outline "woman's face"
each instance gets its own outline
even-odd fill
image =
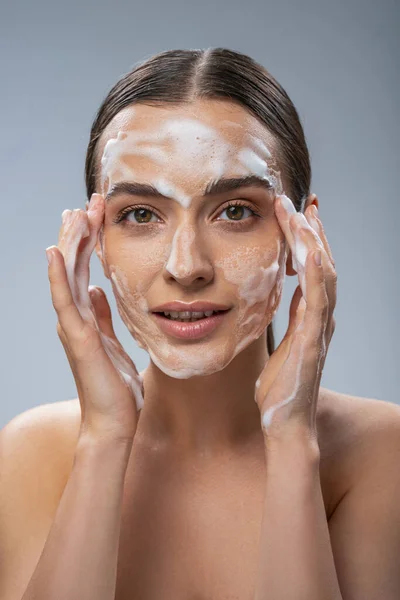
[[[274,194],[284,193],[283,175],[278,169],[275,143],[270,133],[245,109],[229,101],[200,100],[191,104],[172,107],[155,107],[137,104],[123,109],[107,127],[99,141],[100,173],[97,191],[105,196],[116,190],[116,184],[125,181],[151,185],[160,193],[159,197],[116,193],[107,200],[103,228],[96,249],[106,275],[111,281],[120,316],[140,346],[148,351],[153,362],[167,375],[177,378],[188,378],[195,375],[209,375],[226,367],[235,356],[263,333],[275,314],[281,298],[287,252],[287,246],[273,210]],[[177,300],[188,302],[205,300],[231,307],[215,331],[196,341],[176,339],[162,331],[156,317],[150,312],[155,306]],[[266,186],[248,185],[220,193],[204,196],[207,185],[219,179],[245,177],[253,175],[260,177]]]

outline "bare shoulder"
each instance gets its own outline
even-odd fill
[[[328,520],[331,545],[335,560],[335,567],[343,597],[396,599],[400,597],[400,584],[398,564],[400,537],[400,509],[399,505],[400,477],[400,408],[397,404],[373,398],[365,398],[333,393],[330,398],[331,405],[331,433],[336,431],[337,440],[326,438],[325,451],[329,450],[324,471],[326,481],[334,482],[335,493],[341,487],[341,494],[336,494],[336,506],[331,507]]]
[[[21,597],[33,572],[44,546],[73,464],[75,447],[79,431],[80,421],[80,401],[70,400],[36,406],[16,416],[3,427],[0,432],[0,597],[5,599]]]
[[[321,388],[320,393],[318,421],[318,437],[321,454],[321,478],[332,492],[331,496],[332,502],[329,512],[332,512],[343,497],[374,465],[389,461],[396,456],[398,461],[398,451],[400,447],[400,405],[379,399],[352,395]]]
[[[400,406],[394,403],[375,398],[356,396],[322,388],[320,392],[319,430],[320,434],[319,440],[321,450],[328,455],[339,452],[347,451],[354,446],[364,451],[371,446],[371,442],[384,433],[398,429],[400,425]]]
[[[56,445],[66,442],[69,438],[74,439],[79,430],[80,420],[80,404],[78,398],[37,405],[17,415],[6,424],[0,431],[3,443],[14,437],[19,432],[23,433],[22,439],[28,444],[34,439],[37,449],[43,449],[47,440]]]
[[[79,433],[80,419],[80,405],[78,399],[68,400],[35,406],[17,415],[0,430],[1,490],[6,492],[8,484],[27,486],[34,481],[38,503],[43,506],[44,496],[41,492],[39,478],[44,482],[62,483],[65,474],[69,472],[72,467],[73,456]],[[35,495],[31,489],[30,502],[34,503]],[[59,498],[53,498],[49,493],[49,502],[53,500],[58,503]],[[49,485],[45,485],[44,489],[50,493]],[[54,490],[60,489],[60,485],[54,485]]]

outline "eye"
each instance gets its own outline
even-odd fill
[[[220,214],[226,211],[229,217],[228,219],[221,219],[223,220],[240,221],[244,221],[241,218],[246,210],[250,212],[250,216],[260,216],[256,212],[245,203],[240,201],[234,201],[225,207]]]
[[[156,213],[150,208],[145,206],[138,206],[134,206],[128,207],[121,211],[114,221],[116,223],[123,221],[133,222],[135,224],[144,224],[158,222],[156,221],[151,221],[151,216],[157,217]],[[135,220],[130,219],[126,218],[132,213],[134,216]]]
[[[139,224],[139,225],[143,224],[157,223],[159,218],[152,208],[144,205],[137,205],[133,206],[130,206],[121,211],[114,220],[114,223],[118,223],[122,221],[126,221],[134,225]],[[231,201],[219,214],[227,212],[228,218],[220,220],[241,223],[247,219],[241,217],[245,216],[246,218],[245,211],[247,211],[251,214],[246,217],[248,218],[261,216],[243,201]],[[133,218],[128,218],[129,214],[133,214]],[[153,216],[156,220],[152,220]]]

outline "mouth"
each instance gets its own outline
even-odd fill
[[[166,333],[180,339],[199,339],[204,337],[214,331],[219,324],[225,319],[225,315],[232,309],[223,310],[199,312],[192,312],[186,311],[178,313],[174,311],[156,312],[152,313],[161,329]]]
[[[215,315],[225,312],[230,309],[225,310],[195,311],[180,311],[182,312],[174,311],[160,311],[155,313],[168,319],[181,322],[194,322],[205,318],[209,318]]]

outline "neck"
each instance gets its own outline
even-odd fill
[[[261,336],[235,357],[225,369],[208,376],[197,376],[187,379],[174,379],[162,372],[152,361],[142,374],[144,385],[144,405],[140,417],[140,431],[146,443],[159,445],[195,455],[205,455],[236,448],[261,434],[261,419],[259,409],[254,399],[255,391],[255,383],[269,357],[266,344],[266,331]]]

